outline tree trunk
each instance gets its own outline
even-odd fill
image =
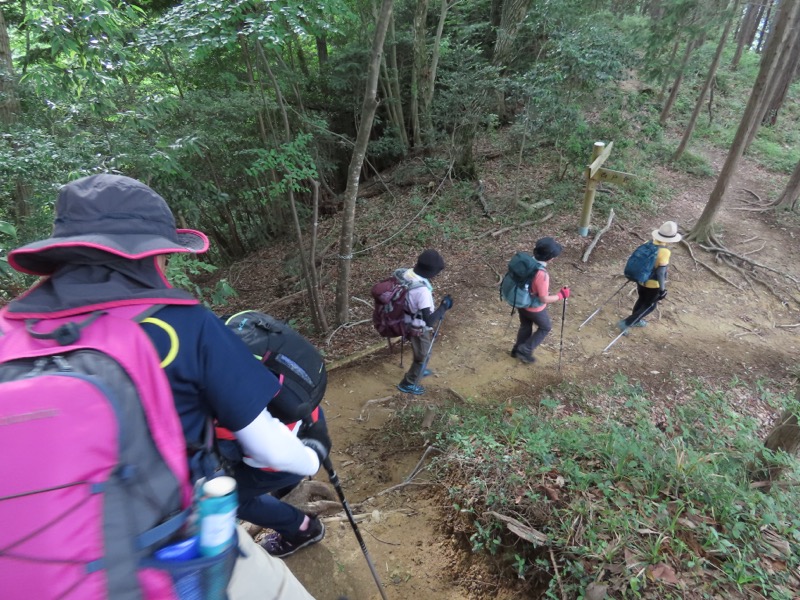
[[[441,0],[440,12],[435,37],[433,42],[431,58],[427,74],[427,81],[424,82],[424,87],[421,91],[421,108],[422,118],[421,118],[424,135],[429,142],[433,135],[432,105],[435,88],[435,83],[440,53],[440,46],[447,14],[449,9],[448,0]]]
[[[672,71],[671,69],[667,68],[663,78],[661,88],[656,100],[656,104],[661,104],[664,100]],[[671,66],[673,65],[680,45],[680,39],[678,38],[673,45],[667,64]]]
[[[745,141],[743,153],[748,151],[758,132],[768,109],[780,86],[780,81],[788,67],[798,38],[797,26],[800,13],[798,13],[788,24],[779,41],[777,61],[776,65],[767,81],[763,104],[759,106],[756,116],[756,120],[751,128]],[[776,26],[786,18],[784,14],[792,6],[785,6],[776,12]],[[772,43],[770,40],[767,50]]]
[[[769,34],[771,31],[770,15],[774,7],[774,0],[770,0],[769,4],[766,10],[766,13],[762,21],[763,23],[759,36],[759,40],[756,51],[760,55],[768,40]]]
[[[310,269],[305,252],[305,245],[301,225],[299,219],[293,188],[289,186],[287,193],[298,246],[300,261],[309,302],[310,310],[315,329],[321,334],[329,330],[319,294],[319,282],[313,276],[317,272]],[[287,143],[292,141],[292,134],[285,102],[279,84],[272,71],[261,44],[256,42],[259,55],[276,94],[276,99],[283,122],[285,135]]]
[[[425,75],[425,67],[427,63],[427,43],[426,27],[428,7],[428,0],[417,0],[413,26],[414,30],[413,48],[412,52],[413,60],[412,64],[411,85],[412,138],[414,147],[420,147],[424,145],[421,120],[421,106],[424,83],[427,79]]]
[[[349,321],[349,281],[352,258],[356,203],[361,169],[363,165],[377,105],[376,97],[382,50],[393,6],[393,0],[382,0],[381,8],[376,24],[361,113],[360,125],[348,170],[348,179],[343,201],[344,202],[339,250],[339,267],[336,296],[336,315],[338,324],[343,324]]]
[[[733,24],[734,16],[740,4],[740,0],[734,0],[730,17],[727,19],[704,83],[694,108],[693,112],[687,125],[681,141],[671,160],[675,161],[679,159],[687,147],[692,135],[704,103],[707,94],[715,77],[725,46],[727,39]]]
[[[531,0],[504,0],[502,6],[499,25],[492,58],[492,64],[500,69],[502,74],[512,62],[512,54],[514,45],[519,27],[527,15]],[[502,123],[507,120],[505,105],[505,98],[503,90],[497,90],[497,97],[498,104],[497,113]]]
[[[771,98],[761,123],[763,125],[776,125],[778,114],[784,103],[800,62],[800,35],[794,32],[795,38],[792,47],[791,53],[785,67],[779,72],[774,93]]]
[[[752,40],[751,32],[754,31],[757,24],[756,18],[759,11],[759,4],[751,3],[746,6],[746,11],[741,23],[737,40],[737,46],[731,64],[731,69],[736,71],[747,43],[748,39]]]
[[[453,135],[453,144],[456,154],[453,164],[453,172],[454,178],[462,180],[474,181],[478,179],[477,173],[477,169],[474,158],[473,147],[477,126],[472,121],[461,125],[457,125]]]
[[[677,98],[678,92],[684,76],[686,68],[694,50],[699,44],[698,39],[692,39],[687,41],[686,48],[674,82],[672,88],[661,112],[659,122],[662,127],[666,125],[666,121]]]
[[[18,118],[20,110],[20,104],[16,88],[16,83],[8,34],[2,11],[0,9],[0,123],[7,127],[14,123]],[[33,192],[32,187],[19,175],[15,181],[13,194],[14,208],[14,217],[15,223],[20,224],[30,215],[30,207],[28,202]],[[16,147],[12,139],[8,137],[12,150]]]
[[[707,243],[713,235],[715,218],[734,173],[742,156],[745,142],[758,116],[759,110],[763,102],[767,84],[778,62],[780,51],[786,37],[788,23],[794,23],[800,5],[797,0],[786,0],[785,18],[777,20],[775,30],[762,60],[758,75],[730,150],[716,183],[702,214],[687,236],[687,239]]]
[[[787,409],[781,415],[776,424],[765,440],[764,445],[764,452],[759,455],[750,469],[750,477],[752,481],[774,481],[778,479],[785,468],[771,460],[771,453],[783,452],[791,456],[796,456],[800,445],[800,426],[797,413]],[[795,393],[795,399],[800,400],[800,388]]]
[[[785,188],[775,204],[775,209],[795,210],[800,192],[800,162],[798,162],[794,169],[792,174]]]
[[[243,34],[239,36],[240,45],[242,49],[242,53],[246,68],[248,83],[251,89],[256,90],[256,84],[252,64],[249,51],[249,47],[247,39]],[[267,132],[262,111],[261,109],[257,109],[256,112],[259,134],[262,144],[268,148],[268,141]],[[262,93],[262,106],[264,99]],[[183,98],[182,93],[180,98]]]
[[[398,134],[403,145],[404,153],[408,150],[410,144],[407,131],[404,114],[402,97],[399,79],[399,72],[397,60],[397,46],[395,32],[394,14],[392,11],[388,32],[390,41],[387,55],[389,88],[394,101],[394,108],[397,120]]]

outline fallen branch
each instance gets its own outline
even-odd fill
[[[402,544],[400,543],[390,542],[383,540],[379,538],[374,534],[370,531],[365,529],[366,532],[370,535],[376,540],[384,544],[395,546],[401,546]]]
[[[554,200],[548,199],[547,200],[543,200],[530,204],[527,203],[519,199],[516,203],[527,210],[532,211],[554,204]]]
[[[499,285],[501,282],[503,277],[488,261],[484,261],[487,266],[493,271],[497,278],[497,284]]]
[[[408,476],[400,483],[390,487],[376,494],[376,496],[380,496],[405,486],[411,484],[414,477],[419,474],[425,459],[430,452],[439,451],[439,450],[432,446],[428,446],[417,464]]]
[[[478,180],[476,189],[474,194],[477,198],[483,210],[485,216],[489,218],[493,223],[495,220],[494,218],[490,213],[485,197],[484,192],[484,184],[483,180]]]
[[[562,600],[567,600],[567,597],[565,593],[560,575],[552,548],[549,548],[549,552],[551,560],[559,587],[561,594]]]
[[[505,523],[508,529],[513,533],[522,539],[531,543],[537,546],[545,545],[548,541],[547,535],[535,529],[528,526],[513,518],[494,511],[485,511],[483,515],[489,515]]]
[[[614,216],[614,212],[613,207],[610,211],[609,217],[606,226],[602,229],[598,231],[594,239],[589,246],[583,256],[582,262],[586,263],[592,251],[598,242],[601,236],[609,230],[612,224]]]
[[[493,231],[485,232],[468,239],[473,240],[481,239],[488,236],[497,237],[502,234],[509,231],[536,224],[540,224],[548,220],[553,217],[553,213],[547,213],[549,214],[537,221],[527,221],[516,225],[503,228]]]
[[[358,321],[345,323],[336,328],[328,337],[326,340],[326,345],[330,345],[332,339],[337,332],[343,329],[347,329],[351,328],[367,323],[371,323],[373,319],[365,319]]]
[[[364,403],[361,409],[360,413],[358,417],[351,420],[362,422],[365,421],[364,414],[365,411],[370,405],[382,403],[393,399],[393,395],[380,398],[372,399]]]

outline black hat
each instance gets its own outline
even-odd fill
[[[428,279],[434,277],[446,267],[443,259],[437,251],[431,249],[427,249],[420,254],[413,270],[418,275]]]
[[[548,261],[560,255],[562,251],[562,246],[551,237],[545,237],[538,240],[535,245],[533,254],[535,259],[539,261]]]
[[[65,262],[73,248],[90,248],[128,259],[139,259],[160,254],[183,252],[202,253],[208,249],[208,239],[202,232],[185,229],[176,229],[174,218],[165,200],[145,184],[127,177],[109,174],[98,174],[75,180],[61,188],[55,207],[56,216],[52,236],[47,239],[31,243],[9,253],[8,262],[15,270],[36,275],[48,275]]]

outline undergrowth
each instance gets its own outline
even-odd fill
[[[651,422],[649,399],[643,389],[619,375],[610,389],[589,392],[623,399],[626,423],[569,413],[561,402],[578,392],[580,404],[587,402],[586,390],[562,389],[561,401],[550,397],[493,408],[470,403],[450,408],[438,422],[437,443],[443,454],[435,463],[460,518],[469,524],[471,550],[484,554],[504,572],[516,576],[529,593],[544,582],[547,598],[584,598],[604,590],[612,598],[793,598],[800,583],[800,518],[796,513],[800,493],[795,486],[773,486],[769,492],[751,486],[748,471],[762,447],[757,421],[735,411],[729,401],[732,390],[710,390],[698,380],[692,396],[683,399],[659,424]],[[798,477],[795,459],[774,457],[786,464],[788,480]],[[773,395],[772,400],[785,406],[789,399]]]

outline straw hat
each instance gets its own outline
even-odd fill
[[[679,242],[682,238],[681,234],[678,233],[678,225],[673,221],[668,221],[663,223],[660,228],[652,232],[652,236],[655,240],[667,243],[674,243]]]

